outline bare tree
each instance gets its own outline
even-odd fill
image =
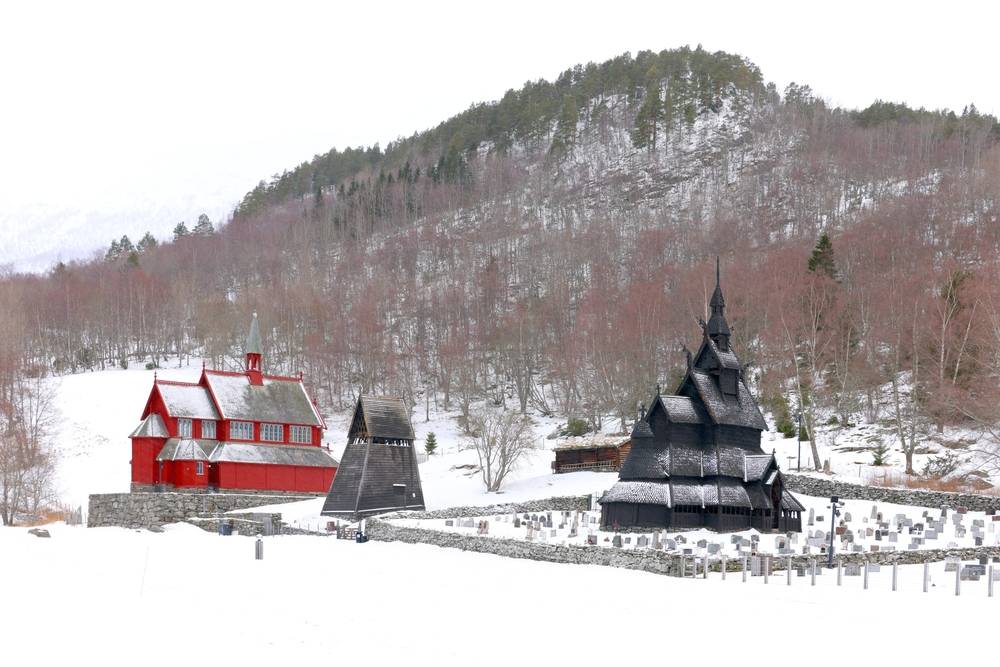
[[[470,418],[471,430],[470,447],[476,451],[479,461],[483,483],[489,493],[499,491],[508,475],[517,465],[519,461],[526,452],[534,448],[530,422],[513,411],[485,410],[474,414]]]
[[[4,525],[11,525],[19,512],[36,513],[54,498],[53,485],[55,468],[54,455],[48,443],[48,434],[54,418],[52,412],[54,396],[51,388],[39,378],[28,379],[22,378],[17,379],[10,398],[0,403],[0,519]]]

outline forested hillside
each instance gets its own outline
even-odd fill
[[[265,327],[266,361],[272,371],[303,370],[327,409],[339,409],[361,390],[404,395],[420,410],[430,403],[460,407],[485,397],[512,408],[624,425],[658,381],[672,390],[685,360],[680,345],[696,348],[719,254],[730,323],[753,387],[778,418],[787,423],[790,404],[804,406],[806,431],[812,433],[818,411],[843,423],[886,420],[906,452],[946,425],[966,425],[990,434],[1000,410],[1000,124],[970,107],[959,114],[878,102],[860,112],[829,107],[805,85],[777,91],[752,64],[737,56],[686,48],[575,66],[552,82],[537,81],[389,146],[329,151],[252,190],[226,225],[136,246],[117,241],[105,261],[58,266],[46,275],[10,275],[0,283],[0,367],[7,396],[20,376],[159,362],[166,354],[204,355],[217,364],[236,365],[250,312],[257,311]]]

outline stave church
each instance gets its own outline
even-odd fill
[[[788,491],[774,455],[762,452],[760,435],[768,427],[745,381],[742,365],[730,345],[731,332],[727,322],[717,263],[716,286],[710,302],[711,312],[709,322],[700,322],[703,335],[697,354],[687,353],[687,372],[674,395],[661,395],[658,386],[648,411],[642,410],[631,434],[631,449],[616,482],[601,498],[601,528],[608,530],[648,529],[653,528],[685,529],[705,527],[719,531],[737,531],[752,528],[762,531],[801,531],[802,504]]]

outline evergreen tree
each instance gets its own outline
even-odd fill
[[[184,222],[181,222],[177,225],[176,225],[173,231],[173,239],[175,242],[189,235],[189,231]]]
[[[838,277],[832,243],[827,233],[824,232],[820,237],[808,261],[808,270],[813,273],[824,275],[834,280],[839,280]]]
[[[654,64],[650,69],[647,76],[648,84],[643,102],[637,114],[632,134],[633,144],[638,148],[649,147],[651,151],[655,151],[657,139],[658,126],[663,121],[664,107],[661,95],[661,82],[657,68]]]
[[[147,231],[137,244],[136,248],[141,254],[157,247],[158,243],[151,233]]]
[[[575,142],[578,119],[577,103],[574,95],[564,95],[562,109],[557,124],[555,135],[550,149],[551,153],[557,156],[564,155]]]
[[[432,456],[437,448],[436,436],[433,432],[429,432],[426,438],[425,445],[425,451],[428,456]]]
[[[113,239],[110,244],[108,251],[106,252],[105,259],[108,262],[114,262],[120,257],[121,253],[118,241]]]
[[[199,216],[196,224],[191,233],[196,236],[208,236],[214,234],[214,227],[208,216],[204,213],[199,215]]]

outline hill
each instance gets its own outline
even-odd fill
[[[960,114],[879,102],[864,110],[832,109],[805,85],[775,90],[753,64],[736,55],[685,48],[572,67],[551,82],[534,82],[389,146],[330,151],[247,193],[232,221],[219,230],[110,254],[104,261],[58,265],[46,276],[9,276],[0,283],[0,386],[19,376],[160,364],[168,355],[204,355],[217,367],[238,365],[243,325],[255,310],[265,324],[266,356],[274,370],[307,372],[326,411],[342,412],[360,390],[404,395],[418,411],[456,411],[463,419],[478,401],[589,423],[590,428],[623,430],[657,382],[671,387],[684,364],[680,344],[696,345],[714,275],[712,259],[721,254],[728,311],[748,379],[786,432],[797,409],[810,440],[861,423],[874,425],[912,460],[929,438],[947,439],[951,428],[994,447],[1000,375],[1000,280],[1000,133],[996,119],[967,108]]]

